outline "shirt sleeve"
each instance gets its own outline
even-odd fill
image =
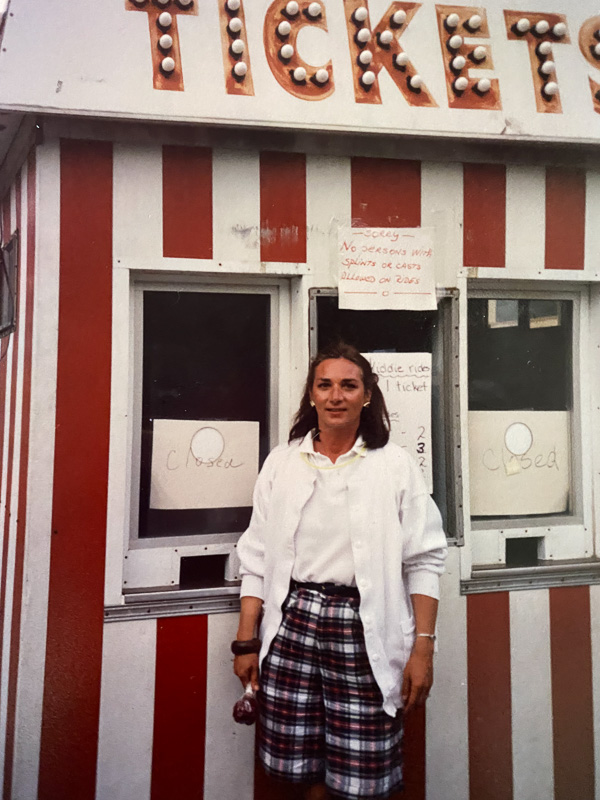
[[[417,465],[412,466],[411,485],[416,491],[402,503],[400,515],[403,532],[403,566],[409,594],[423,594],[439,599],[439,577],[443,573],[447,550],[446,536],[443,527],[441,515],[435,503],[428,493]]]
[[[239,539],[237,548],[241,566],[240,573],[242,580],[240,596],[253,596],[264,600],[264,577],[265,551],[264,536],[274,472],[274,462],[272,452],[265,462],[256,482],[253,494],[253,510],[249,526]]]

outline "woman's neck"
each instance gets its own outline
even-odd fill
[[[351,449],[356,441],[358,434],[358,430],[353,431],[339,430],[341,431],[320,430],[318,438],[314,440],[313,445],[316,451],[328,457],[334,464],[338,457],[347,452]]]

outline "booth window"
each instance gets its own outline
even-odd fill
[[[591,488],[582,460],[582,374],[580,354],[586,347],[586,289],[540,291],[476,290],[468,299],[468,336],[469,458],[472,559],[475,570],[487,571],[500,567],[507,571],[507,582],[513,570],[536,567],[536,580],[546,581],[543,568],[567,570],[560,580],[570,580],[574,563],[594,556],[591,515]]]
[[[18,234],[15,233],[6,245],[1,250],[0,301],[0,337],[6,336],[16,329],[16,302],[17,280],[18,240]]]
[[[438,309],[427,311],[392,310],[363,311],[339,309],[337,291],[330,289],[313,289],[311,293],[311,355],[328,344],[340,340],[355,346],[373,360],[390,414],[392,426],[392,440],[407,448],[421,467],[433,497],[440,509],[449,541],[460,544],[463,538],[460,454],[458,435],[460,417],[458,399],[458,295],[456,291],[438,291]]]

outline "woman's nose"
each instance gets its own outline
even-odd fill
[[[342,392],[340,387],[334,385],[331,389],[331,399],[335,401],[338,401],[342,399]]]

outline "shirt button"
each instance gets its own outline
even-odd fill
[[[372,619],[370,615],[366,615],[364,618],[364,622],[367,626],[368,625],[371,623],[371,619]]]
[[[355,546],[358,548],[362,547],[362,542],[359,540],[358,539],[355,543]]]
[[[375,653],[374,655],[373,653],[372,660],[375,662],[377,662],[380,658],[379,654]]]
[[[362,589],[366,589],[368,586],[368,581],[363,579],[363,580],[360,581],[360,586]]]

